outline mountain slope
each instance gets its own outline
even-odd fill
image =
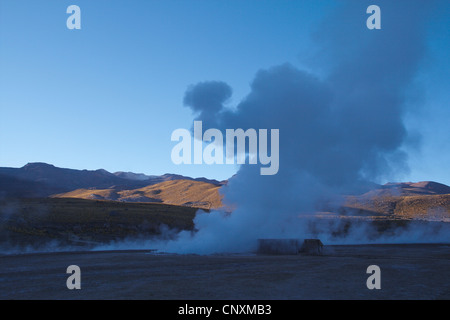
[[[203,178],[193,178],[172,174],[166,174],[159,176],[147,176],[143,174],[137,174],[129,172],[118,172],[114,174],[102,169],[96,170],[82,170],[59,168],[49,164],[43,163],[29,163],[21,168],[10,168],[0,167],[0,174],[3,178],[4,183],[0,185],[0,195],[11,197],[47,196],[57,193],[63,193],[79,189],[90,189],[88,188],[103,189],[113,188],[116,190],[130,190],[144,187],[166,181],[179,180],[203,181],[218,186],[222,184],[220,181]],[[15,185],[14,191],[8,186]],[[12,183],[6,183],[8,179]]]
[[[93,171],[89,170],[77,170],[73,169],[59,168],[49,164],[43,163],[30,163],[20,168],[0,168],[0,174],[20,179],[24,181],[35,182],[41,183],[53,189],[61,190],[60,192],[73,190],[80,188],[86,188],[90,187],[105,188],[115,185],[132,186],[136,186],[136,182],[126,179],[120,178],[106,171],[101,169]]]
[[[393,183],[388,183],[372,190],[362,195],[368,198],[374,197],[385,196],[403,196],[426,195],[450,194],[450,187],[446,185],[439,183],[431,181],[421,181],[423,182],[411,183],[413,182]]]
[[[423,181],[415,183],[410,182],[402,183],[388,183],[376,189],[359,196],[350,196],[346,197],[346,202],[344,206],[344,211],[349,212],[357,212],[361,214],[369,214],[395,216],[399,218],[450,221],[450,187],[446,185],[430,181]]]
[[[75,198],[105,200],[111,200],[127,202],[158,202],[168,204],[194,207],[206,209],[217,208],[221,206],[221,197],[219,193],[220,186],[205,182],[189,180],[171,180],[140,188],[130,190],[106,189],[78,189],[70,192],[53,195],[54,198]]]
[[[43,197],[49,194],[53,193],[59,189],[52,188],[40,182],[31,181],[27,181],[16,177],[3,174],[0,174],[0,199],[10,197],[16,197],[14,198],[23,197],[27,198],[34,197]]]

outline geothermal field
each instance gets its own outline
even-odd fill
[[[450,23],[450,0],[418,0],[172,1],[84,1],[69,5],[66,1],[0,0],[0,299],[121,299],[192,300],[409,299],[450,300],[450,105]],[[347,309],[363,317],[372,310]],[[298,307],[293,314],[300,318],[309,314]],[[159,313],[148,307],[148,317]]]
[[[427,183],[435,188],[422,189],[405,184],[403,192],[393,196],[380,189],[370,196],[352,196],[337,210],[312,213],[290,214],[288,222],[274,210],[276,219],[270,220],[272,216],[239,211],[230,212],[159,203],[127,202],[71,198],[50,198],[6,199],[0,203],[0,299],[149,299],[153,300],[218,299],[450,299],[450,225],[448,221],[448,193],[436,194],[443,186]],[[66,269],[74,264],[80,268],[80,290],[69,290],[66,282],[69,276]],[[374,265],[379,268],[379,288],[369,289],[367,282],[372,273],[368,268]],[[199,195],[196,183],[193,194]],[[181,180],[182,187],[186,190],[186,182]]]

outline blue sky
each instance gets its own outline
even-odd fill
[[[183,107],[183,96],[189,85],[208,80],[222,80],[234,88],[230,106],[235,105],[248,93],[250,83],[258,70],[289,62],[300,68],[310,68],[305,62],[313,58],[311,33],[337,4],[333,1],[241,0],[224,0],[80,1],[44,0],[24,1],[0,0],[0,166],[20,167],[29,162],[46,162],[62,167],[142,172],[148,174],[178,173],[187,175],[226,179],[236,171],[236,167],[228,165],[174,165],[169,156],[175,143],[170,141],[171,132],[178,128],[190,128],[194,117],[189,108]],[[410,158],[411,172],[403,180],[433,180],[450,184],[449,111],[449,74],[450,70],[449,5],[445,4],[429,29],[428,56],[417,79],[426,89],[420,99],[423,103],[408,115],[407,126],[422,136],[420,149],[405,146]],[[67,30],[66,25],[66,7],[76,3],[81,9],[81,30]]]

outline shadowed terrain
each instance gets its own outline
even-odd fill
[[[0,256],[0,299],[278,299],[450,299],[449,271],[450,267],[450,249],[448,245],[435,244],[431,245],[372,245],[350,246],[325,246],[324,256],[216,255],[164,255],[152,254],[147,251],[53,253]],[[66,286],[66,268],[74,263],[81,268],[81,290],[68,290]],[[368,265],[377,264],[381,270],[381,290],[369,290],[366,286]]]
[[[7,251],[23,248],[30,250],[44,247],[49,250],[67,246],[89,248],[99,244],[129,238],[147,238],[160,235],[162,229],[169,228],[174,231],[181,230],[192,230],[196,208],[161,204],[143,203],[126,203],[110,201],[101,201],[78,199],[71,199],[43,198],[41,199],[29,199],[11,200],[0,202],[0,249]]]
[[[80,170],[56,167],[50,164],[44,163],[30,163],[20,168],[0,167],[0,197],[44,197],[54,194],[69,192],[78,189],[107,189],[111,188],[119,190],[128,190],[140,188],[166,181],[179,180],[187,180],[203,182],[218,186],[224,183],[213,179],[199,178],[193,178],[175,174],[166,174],[159,176],[151,176],[127,172],[121,172],[111,173],[103,169],[93,170]]]

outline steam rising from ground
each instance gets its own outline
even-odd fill
[[[368,30],[365,26],[365,9],[371,3],[351,1],[341,5],[316,32],[317,53],[313,65],[321,68],[317,74],[304,71],[290,64],[284,64],[258,71],[251,84],[250,93],[233,109],[227,109],[224,105],[233,93],[230,86],[221,81],[203,82],[189,88],[183,102],[197,114],[195,120],[202,120],[204,129],[217,128],[223,131],[230,128],[280,129],[280,170],[276,176],[261,176],[256,166],[244,165],[222,190],[225,203],[236,208],[231,214],[220,211],[198,214],[195,220],[196,233],[181,232],[176,240],[164,244],[160,249],[172,252],[210,253],[215,252],[239,252],[253,250],[257,238],[288,237],[304,238],[314,234],[308,219],[298,219],[302,215],[314,212],[324,200],[339,205],[339,194],[346,194],[358,189],[364,181],[372,181],[386,177],[393,179],[400,173],[407,173],[406,154],[400,150],[407,134],[402,118],[407,109],[408,93],[412,88],[414,77],[425,54],[426,24],[431,7],[418,1],[379,2],[382,12],[382,30]],[[349,234],[346,241],[368,242],[367,233],[361,231]],[[326,227],[320,234],[325,237],[331,233]]]

